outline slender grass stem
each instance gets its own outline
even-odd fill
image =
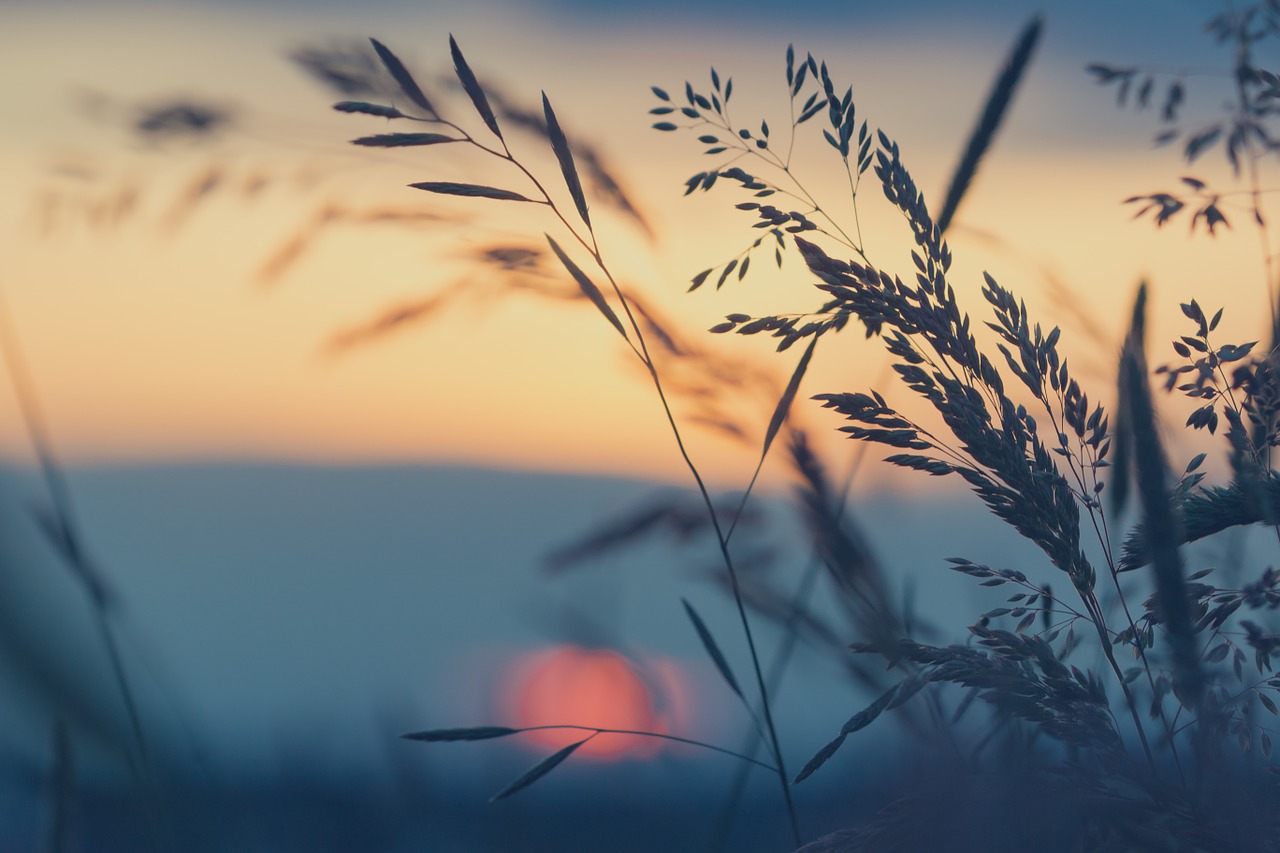
[[[133,741],[133,750],[126,746],[125,755],[128,766],[141,793],[148,831],[153,850],[167,849],[148,746],[135,695],[124,665],[109,617],[109,604],[105,586],[83,553],[72,497],[63,472],[57,461],[38,399],[30,378],[3,290],[0,290],[0,343],[25,427],[49,494],[59,539],[60,555],[82,586],[90,602],[95,624],[109,658],[112,674],[124,705]]]
[[[783,626],[783,638],[769,670],[768,683],[771,694],[776,695],[799,640],[799,620],[808,607],[809,600],[824,563],[815,552],[811,557],[792,598],[786,621]],[[745,767],[736,774],[708,844],[708,851],[723,850],[728,839],[729,825],[745,790],[746,780]],[[840,495],[840,509],[844,508],[855,478],[865,459],[869,445],[860,444],[857,448],[843,482]],[[742,748],[751,750],[757,742],[753,737]],[[732,536],[732,526],[726,536]],[[734,526],[742,510],[741,505]]]
[[[685,744],[733,757],[776,774],[777,768],[743,753],[737,752],[700,741],[663,733],[638,730],[606,728],[564,724],[562,725],[541,725],[520,728],[520,732],[547,730],[566,730],[589,731],[598,734],[612,734],[636,736]]]
[[[628,343],[648,371],[681,457],[694,480],[713,527],[721,556],[729,576],[736,607],[747,644],[763,711],[764,725],[776,765],[774,769],[778,777],[794,843],[799,846],[801,838],[784,758],[782,753],[758,651],[745,606],[736,569],[728,547],[728,540],[721,525],[708,489],[699,470],[689,454],[656,365],[649,350],[644,333],[628,299],[604,259],[594,229],[587,223],[588,240],[570,223],[540,181],[511,153],[504,139],[502,152],[477,142],[455,125],[444,122],[466,136],[468,141],[490,154],[513,165],[528,177],[542,194],[546,204],[574,238],[591,253],[593,261],[606,277],[635,335],[634,343],[628,339]]]
[[[1117,679],[1125,698],[1125,703],[1136,730],[1149,768],[1153,776],[1158,773],[1153,753],[1146,733],[1137,710],[1136,701],[1115,658],[1112,646],[1107,635],[1108,630],[1096,597],[1091,593],[1082,593],[1088,611],[1098,633],[1101,648],[1106,659]]]

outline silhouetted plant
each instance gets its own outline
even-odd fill
[[[354,139],[356,145],[392,147],[466,143],[512,166],[535,186],[533,197],[512,190],[481,184],[428,181],[411,184],[414,188],[438,194],[544,205],[584,250],[607,281],[612,300],[549,234],[546,239],[549,247],[585,296],[616,330],[649,373],[683,457],[703,499],[734,594],[751,657],[756,685],[761,701],[757,725],[767,741],[797,844],[799,839],[784,760],[778,740],[764,679],[733,559],[728,546],[730,532],[723,531],[715,506],[698,470],[688,454],[648,344],[652,323],[647,331],[641,319],[646,315],[633,307],[633,301],[626,296],[602,256],[573,154],[546,94],[542,96],[546,134],[577,215],[574,221],[563,211],[536,176],[513,155],[489,99],[453,38],[449,39],[457,79],[497,145],[483,143],[458,124],[442,116],[401,61],[379,41],[371,41],[379,58],[417,114],[406,113],[396,107],[348,100],[335,105],[336,110],[394,119],[405,118],[439,127],[447,133],[388,133]],[[752,713],[752,709],[710,631],[692,606],[685,602],[686,610],[703,644],[725,680]],[[813,350],[811,346],[778,403],[765,438],[761,461],[783,423]],[[528,786],[562,762],[584,741],[579,741],[546,758],[501,795]],[[414,734],[415,739],[435,740],[435,732]]]
[[[985,273],[981,292],[991,319],[975,324],[956,296],[945,232],[995,135],[1040,37],[1038,18],[1022,31],[986,102],[935,220],[893,137],[859,117],[850,86],[841,93],[824,62],[787,50],[786,79],[792,121],[786,130],[730,118],[733,81],[711,70],[709,90],[685,82],[682,100],[655,86],[657,131],[689,131],[720,164],[689,177],[685,193],[730,187],[761,232],[740,254],[694,275],[690,291],[714,279],[716,289],[747,275],[756,251],[770,245],[776,263],[794,245],[812,276],[821,305],[809,314],[753,317],[735,312],[711,332],[771,336],[779,350],[807,343],[763,435],[761,464],[784,427],[820,338],[858,324],[888,350],[896,380],[933,410],[927,422],[891,404],[877,389],[816,396],[847,422],[839,429],[855,440],[892,449],[885,461],[902,468],[963,480],[993,514],[1041,551],[1046,566],[1024,570],[950,558],[950,569],[1013,594],[970,627],[968,642],[934,646],[914,639],[866,545],[844,517],[842,501],[800,429],[787,430],[817,565],[828,569],[849,625],[826,624],[799,607],[780,610],[778,590],[753,591],[727,547],[756,479],[731,513],[717,507],[687,451],[650,340],[677,347],[612,273],[596,235],[574,152],[545,94],[540,129],[552,148],[573,210],[562,207],[509,147],[501,115],[451,38],[456,78],[488,133],[478,137],[446,117],[391,50],[374,40],[376,55],[398,87],[387,103],[342,101],[338,111],[427,124],[431,131],[382,133],[353,141],[371,147],[473,146],[517,171],[534,190],[427,180],[410,186],[430,192],[543,207],[571,238],[568,250],[548,234],[547,244],[567,274],[647,370],[701,499],[751,654],[754,692],[735,675],[711,628],[686,600],[687,617],[724,681],[752,715],[769,759],[733,753],[776,774],[798,844],[791,788],[831,762],[848,739],[889,711],[906,711],[921,696],[932,712],[917,721],[928,745],[948,743],[955,760],[936,759],[934,782],[902,798],[866,825],[816,841],[808,850],[965,849],[1278,849],[1280,791],[1261,779],[1276,733],[1253,720],[1256,706],[1276,715],[1278,634],[1242,615],[1280,608],[1275,565],[1238,590],[1206,584],[1210,568],[1186,573],[1184,544],[1231,527],[1262,523],[1280,530],[1280,478],[1272,464],[1280,410],[1280,354],[1254,355],[1254,346],[1210,343],[1222,312],[1209,319],[1194,300],[1182,308],[1197,329],[1173,344],[1186,363],[1154,372],[1201,404],[1186,425],[1213,433],[1224,418],[1232,479],[1226,486],[1202,486],[1201,453],[1173,479],[1160,436],[1145,349],[1146,289],[1140,289],[1117,370],[1118,402],[1113,416],[1074,376],[1059,348],[1060,330],[1038,323],[1016,295]],[[853,655],[881,657],[896,677],[789,780],[771,709],[770,685],[753,637],[749,609],[783,622],[791,633],[838,638],[851,631]],[[1245,15],[1217,20],[1213,30],[1239,43],[1237,71],[1243,116],[1226,136],[1233,165],[1249,147],[1271,77],[1246,62],[1258,19],[1270,34],[1280,13],[1267,3]],[[855,215],[846,228],[796,176],[790,159],[799,127],[821,116],[822,135],[841,163]],[[869,173],[916,243],[905,278],[870,260],[857,213],[863,177]],[[563,563],[685,517],[668,507],[652,508],[561,554]],[[1136,70],[1092,66],[1094,75],[1149,104],[1157,83]],[[507,796],[539,780],[603,728],[549,756],[497,795]],[[515,728],[425,730],[405,737],[427,741],[481,740],[516,734]],[[1113,530],[1131,492],[1140,518],[1118,548]],[[982,733],[970,748],[954,736],[977,698],[990,712],[964,729]],[[1162,222],[1185,204],[1170,194],[1147,197]],[[1176,120],[1183,95],[1176,80],[1164,93],[1165,121]],[[992,791],[980,810],[966,797],[967,778]],[[1101,667],[1067,663],[1082,646],[1098,653]],[[1224,220],[1212,201],[1198,214],[1212,228]],[[1213,140],[1196,136],[1187,143],[1187,157],[1198,156]],[[1119,495],[1109,515],[1101,499],[1110,481]],[[1245,758],[1229,758],[1225,746],[1234,740]],[[1253,679],[1242,645],[1253,649]]]

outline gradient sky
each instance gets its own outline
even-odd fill
[[[481,79],[531,107],[546,90],[567,132],[596,146],[653,226],[652,240],[593,199],[604,252],[624,279],[698,342],[784,382],[799,353],[774,354],[766,340],[704,336],[726,313],[802,312],[820,303],[794,253],[778,273],[761,257],[745,281],[685,294],[690,276],[735,255],[755,233],[731,191],[681,198],[684,178],[713,164],[690,137],[651,131],[652,83],[677,93],[687,78],[704,88],[709,64],[735,79],[735,112],[784,128],[783,53],[789,41],[827,61],[840,87],[851,82],[860,112],[898,141],[920,187],[936,206],[1007,47],[1035,11],[1046,13],[1046,32],[1033,68],[951,231],[954,287],[979,321],[983,270],[1020,294],[1047,326],[1060,323],[1075,372],[1104,400],[1135,286],[1146,277],[1153,285],[1153,362],[1172,357],[1164,341],[1187,330],[1176,304],[1196,296],[1209,309],[1225,305],[1224,340],[1263,336],[1265,288],[1257,236],[1234,207],[1232,231],[1189,238],[1187,216],[1159,230],[1120,203],[1128,195],[1176,188],[1180,174],[1234,186],[1218,151],[1188,168],[1173,150],[1152,150],[1156,116],[1122,109],[1082,71],[1091,60],[1197,70],[1228,61],[1200,32],[1216,2],[815,2],[796,10],[760,1],[609,4],[575,0],[441,4],[417,1],[7,2],[0,22],[0,286],[57,449],[71,462],[253,460],[326,463],[419,462],[617,474],[689,483],[645,375],[590,305],[498,295],[500,282],[467,260],[485,247],[566,235],[538,210],[473,200],[445,203],[404,186],[422,180],[482,181],[521,190],[517,179],[457,150],[368,151],[347,140],[388,129],[379,119],[332,112],[334,99],[286,60],[297,47],[378,36],[426,80],[449,72],[448,33],[455,34]],[[644,551],[614,574],[552,584],[529,571],[534,557],[575,534],[591,512],[611,515],[648,490],[636,484],[395,468],[395,473],[199,465],[162,473],[91,467],[74,471],[91,542],[130,595],[131,612],[228,740],[259,756],[236,722],[282,720],[306,707],[364,716],[370,697],[408,695],[446,724],[492,719],[486,689],[516,647],[566,639],[571,604],[594,608],[622,642],[646,653],[693,658],[690,671],[715,684],[674,603],[689,587],[681,560]],[[970,517],[917,495],[874,502],[862,519],[892,565],[930,571],[951,554],[1024,559],[974,500]],[[232,130],[207,144],[143,145],[127,128],[141,106],[194,97],[234,110]],[[801,394],[891,387],[882,350],[855,330],[823,346]],[[740,409],[753,426],[742,445],[690,427],[691,453],[717,486],[742,485],[750,475],[771,403],[756,398]],[[839,681],[819,665],[803,675],[831,691],[821,703],[796,690],[783,700],[801,752],[847,715]],[[908,236],[873,184],[864,184],[863,228],[871,255],[890,270],[910,273]],[[443,294],[462,294],[429,320],[334,355],[333,338],[389,310]],[[0,459],[31,460],[12,387],[0,374]],[[839,206],[841,181],[820,140],[799,150],[805,183]],[[1188,127],[1214,118],[1225,95],[1220,78],[1192,75]],[[960,577],[921,585],[921,612],[951,614],[972,591]],[[795,413],[829,445],[849,454],[832,416],[806,401]],[[542,143],[520,136],[512,145],[558,188],[558,168]],[[904,488],[938,483],[868,465],[860,484]],[[730,602],[696,591],[710,624],[731,624]],[[50,623],[15,593],[31,635]],[[26,501],[5,487],[10,522],[26,521]],[[454,96],[446,109],[477,131],[468,103]],[[420,216],[415,223],[360,222],[387,212]],[[1174,447],[1175,460],[1202,446]]]
[[[0,281],[57,445],[70,459],[269,458],[335,461],[410,459],[683,476],[650,387],[609,328],[588,308],[521,298],[455,304],[436,318],[333,358],[324,352],[331,337],[391,309],[459,285],[473,296],[485,290],[466,254],[497,241],[537,242],[555,222],[485,202],[443,205],[403,186],[416,180],[509,180],[455,151],[356,151],[345,140],[384,129],[380,120],[330,112],[332,98],[285,61],[290,49],[340,38],[381,37],[424,77],[448,70],[447,33],[454,32],[480,76],[533,106],[546,89],[567,131],[596,145],[656,226],[652,245],[624,222],[601,216],[604,250],[627,279],[693,334],[735,311],[761,314],[814,308],[810,278],[792,255],[779,275],[763,269],[720,292],[683,293],[691,274],[735,255],[753,235],[731,192],[681,199],[683,179],[712,164],[692,138],[649,131],[650,83],[678,91],[688,77],[704,88],[708,64],[735,78],[739,117],[757,113],[783,126],[782,57],[788,41],[827,60],[837,81],[852,82],[859,111],[897,139],[920,187],[935,206],[1007,46],[1035,10],[1047,14],[1041,52],[952,232],[953,281],[976,315],[983,269],[1022,295],[1048,326],[1061,322],[1072,360],[1102,396],[1134,287],[1149,276],[1158,305],[1151,341],[1183,332],[1175,304],[1192,297],[1228,310],[1222,331],[1232,339],[1260,338],[1263,285],[1257,237],[1244,222],[1216,239],[1187,237],[1187,217],[1158,231],[1119,202],[1130,194],[1173,189],[1183,173],[1231,185],[1218,152],[1189,168],[1170,150],[1152,151],[1155,115],[1120,109],[1082,70],[1086,62],[1153,63],[1167,69],[1221,66],[1226,59],[1199,30],[1218,5],[1207,2],[814,3],[789,13],[764,2],[605,4],[575,0],[447,6],[401,2],[206,2],[182,3],[9,3],[0,32],[0,174]],[[143,147],[124,128],[138,104],[194,96],[236,108],[237,124],[225,138],[206,146]],[[886,387],[880,351],[855,333],[823,349],[806,385],[808,393]],[[279,276],[262,271],[326,209],[360,213],[389,209],[468,219],[415,225],[330,224]],[[889,269],[910,270],[903,232],[871,187],[863,207],[868,248]],[[753,466],[758,431],[742,448],[694,430],[693,449],[719,480],[739,481]],[[785,378],[797,355],[774,356],[763,340],[733,339],[723,349]],[[8,385],[0,393],[0,451],[21,459],[28,452]],[[1187,115],[1211,120],[1224,94],[1216,77],[1194,77]],[[1102,337],[1094,340],[1050,298],[1045,274],[1064,284]],[[818,193],[835,179],[819,143],[801,161]],[[522,150],[554,180],[555,164],[525,138]],[[132,192],[136,202],[113,223],[101,211]],[[810,409],[799,415],[818,428],[838,425],[830,417]],[[763,402],[745,410],[761,430],[769,411]],[[212,176],[221,182],[196,203],[190,193]],[[454,101],[450,111],[470,122],[467,104]]]

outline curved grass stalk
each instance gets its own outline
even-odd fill
[[[148,743],[135,694],[126,670],[110,615],[110,601],[105,583],[90,564],[84,552],[71,494],[63,471],[52,449],[52,444],[35,389],[31,382],[5,297],[0,289],[0,344],[25,428],[48,492],[53,515],[51,533],[58,554],[81,585],[90,602],[96,628],[109,659],[112,674],[126,712],[133,744],[124,746],[126,763],[140,792],[149,838],[154,850],[169,850]]]
[[[763,721],[783,797],[793,839],[798,847],[801,838],[783,756],[757,646],[744,603],[736,567],[728,547],[728,537],[723,530],[704,479],[690,455],[642,329],[628,299],[605,260],[591,222],[571,154],[545,93],[543,101],[551,143],[584,226],[585,234],[571,223],[540,180],[512,153],[488,106],[482,87],[476,81],[451,36],[451,46],[460,79],[482,118],[501,144],[501,150],[483,144],[458,125],[443,118],[425,98],[407,70],[383,45],[373,41],[381,59],[406,94],[428,117],[419,120],[443,125],[461,135],[457,139],[517,168],[534,186],[542,198],[529,199],[506,190],[468,185],[416,184],[421,189],[455,195],[471,195],[530,202],[546,206],[578,243],[590,254],[593,262],[606,279],[627,321],[624,329],[594,285],[553,242],[553,249],[595,306],[614,324],[649,374],[682,460],[693,478],[715,533],[721,558],[725,566],[748,649],[761,702]]]

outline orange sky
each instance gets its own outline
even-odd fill
[[[284,14],[99,4],[56,15],[41,6],[17,6],[0,32],[0,183],[0,279],[58,448],[70,459],[257,458],[334,461],[425,460],[621,472],[684,480],[651,388],[616,336],[589,308],[523,298],[454,306],[434,320],[332,358],[323,353],[330,337],[388,309],[457,285],[482,289],[466,253],[498,241],[537,242],[557,225],[535,210],[474,201],[443,205],[403,186],[417,180],[510,180],[456,151],[359,152],[344,141],[386,129],[379,119],[334,114],[332,100],[282,59],[288,48],[337,36],[382,35],[416,70],[447,70],[447,32],[455,31],[476,71],[532,104],[546,88],[567,131],[596,143],[655,224],[656,243],[601,213],[604,252],[627,279],[694,335],[734,310],[756,314],[803,310],[819,304],[793,252],[779,275],[760,257],[748,279],[715,292],[682,293],[691,274],[733,256],[755,233],[730,192],[680,199],[685,177],[712,164],[692,139],[648,131],[649,83],[677,90],[690,74],[702,85],[709,61],[736,78],[738,116],[755,110],[785,128],[780,59],[789,37],[829,59],[835,79],[852,81],[859,110],[900,140],[907,164],[935,205],[1018,20],[980,40],[953,40],[940,31],[821,33],[622,32],[588,37],[526,7],[492,5],[469,13],[440,10],[288,19]],[[1054,39],[1052,15],[1042,53],[952,232],[953,281],[977,316],[982,269],[1020,293],[1047,324],[1061,322],[1078,370],[1107,370],[1115,355],[1059,312],[1045,291],[1045,270],[1069,287],[1103,332],[1117,342],[1136,282],[1148,276],[1159,304],[1149,341],[1184,332],[1175,304],[1196,295],[1206,307],[1227,306],[1223,340],[1261,337],[1263,294],[1257,236],[1244,222],[1215,240],[1186,238],[1186,218],[1158,231],[1118,203],[1128,194],[1173,188],[1181,173],[1228,181],[1216,154],[1189,170],[1172,152],[1151,153],[1154,118],[1123,112],[1078,69],[1091,58]],[[237,131],[215,147],[141,148],[119,129],[121,110],[140,99],[198,94],[242,109]],[[283,273],[264,282],[263,267],[327,207],[357,213],[389,208],[468,217],[470,224],[328,225]],[[876,381],[885,359],[856,332],[822,349],[805,392],[859,390]],[[748,477],[768,406],[754,405],[755,432],[744,449],[693,429],[692,448],[720,483]],[[906,235],[869,180],[863,222],[869,251],[884,266],[907,273]],[[733,339],[716,344],[785,378],[799,353],[774,356],[763,339]],[[27,451],[8,383],[0,386],[0,452],[23,459]],[[85,211],[132,192],[137,204],[115,223],[92,223]],[[107,94],[117,122],[86,117],[78,93]],[[222,182],[198,203],[184,206],[183,195],[212,174]],[[818,165],[805,175],[819,193],[839,181]],[[811,406],[801,416],[814,428],[836,427],[835,419]],[[537,150],[531,159],[556,183],[555,162]],[[244,187],[264,177],[268,185],[250,198]],[[463,101],[449,107],[476,129]],[[801,163],[820,162],[820,144]]]

